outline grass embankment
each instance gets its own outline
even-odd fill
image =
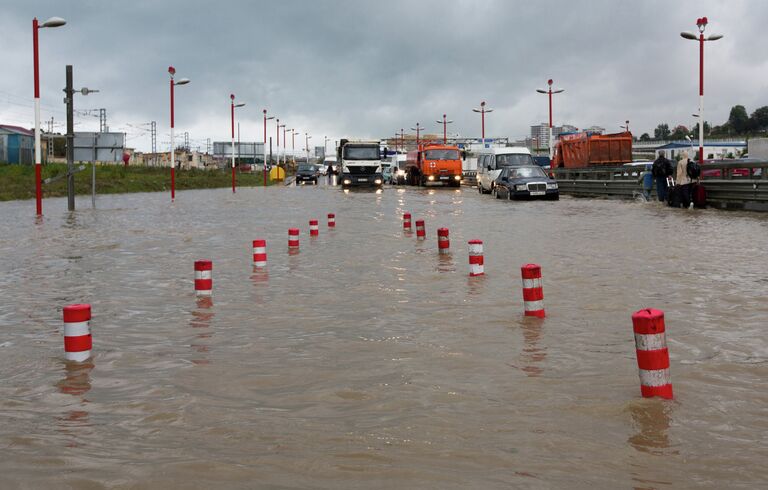
[[[96,165],[96,194],[103,194],[170,191],[170,169],[157,167],[125,167],[121,165]],[[20,165],[0,164],[0,201],[31,199],[35,197],[34,165]],[[231,169],[224,170],[176,170],[176,190],[231,187]],[[91,191],[92,165],[86,165],[86,169],[75,174],[75,194],[89,195]],[[58,181],[42,185],[44,197],[61,197],[67,195],[66,176]],[[241,173],[237,172],[237,186],[262,186],[262,173]],[[42,166],[42,179],[66,174],[66,164],[47,164]],[[76,163],[75,169],[81,165]]]

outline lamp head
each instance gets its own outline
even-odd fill
[[[172,78],[175,75],[176,71],[174,67],[169,65],[168,72]]]
[[[681,32],[680,34],[683,38],[691,40],[697,40],[698,38],[695,34],[688,32]]]
[[[720,34],[714,34],[709,36],[708,36],[706,40],[709,41],[714,41],[722,38],[724,36]]]
[[[184,85],[190,83],[190,79],[188,78],[183,78],[174,83],[176,84],[174,85]]]
[[[39,27],[44,27],[51,28],[58,27],[62,26],[66,24],[66,22],[63,18],[57,17],[51,17],[40,25]]]

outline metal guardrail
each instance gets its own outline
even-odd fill
[[[707,191],[708,205],[717,208],[768,211],[768,162],[748,162],[731,161],[704,164],[701,181]],[[642,183],[638,180],[644,168],[622,166],[602,168],[554,169],[554,175],[558,182],[561,193],[575,196],[632,199],[642,192]]]

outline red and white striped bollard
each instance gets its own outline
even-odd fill
[[[483,245],[483,241],[478,239],[473,239],[468,242],[469,248],[469,255],[470,277],[475,277],[484,275],[484,264]]]
[[[293,249],[294,250],[299,249],[299,228],[290,228],[288,231],[289,238],[288,241],[288,245],[289,249]]]
[[[262,268],[266,267],[267,263],[266,242],[266,239],[257,239],[253,241],[253,266],[255,267]]]
[[[92,338],[90,330],[91,308],[90,304],[74,304],[63,307],[64,337],[65,357],[68,361],[83,362],[91,357],[92,343]]]
[[[335,228],[335,214],[333,213],[329,213],[327,216],[328,221],[327,224],[328,228]]]
[[[406,212],[403,216],[403,230],[406,231],[410,232],[412,228],[411,227],[411,213]]]
[[[426,239],[425,228],[424,220],[416,220],[415,224],[416,230],[416,234],[417,240],[424,240]]]
[[[212,296],[212,260],[199,260],[194,262],[195,276],[195,280],[194,280],[196,295],[199,296]]]
[[[444,254],[448,254],[450,245],[449,234],[449,228],[440,228],[437,230],[438,240],[438,245],[439,253]]]
[[[318,220],[313,219],[309,221],[309,225],[310,235],[311,237],[315,237],[319,236],[319,229]]]
[[[664,311],[648,308],[635,312],[632,318],[642,396],[648,398],[658,396],[667,399],[673,399],[673,391],[671,381],[669,355],[666,341]]]
[[[525,316],[532,316],[540,318],[545,318],[545,314],[542,277],[540,264],[527,264],[521,267]]]

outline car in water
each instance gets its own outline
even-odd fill
[[[555,179],[549,177],[542,168],[536,165],[528,165],[524,166],[509,166],[502,168],[493,186],[492,193],[497,199],[536,199],[559,200],[559,195],[558,185]]]
[[[295,181],[297,185],[300,184],[304,184],[310,182],[317,186],[318,180],[318,175],[316,166],[312,164],[299,164],[297,168]]]
[[[533,166],[535,163],[529,149],[524,147],[499,147],[495,148],[489,148],[480,150],[477,157],[477,172],[476,176],[478,191],[482,194],[491,193],[498,177],[502,169],[508,166]]]

